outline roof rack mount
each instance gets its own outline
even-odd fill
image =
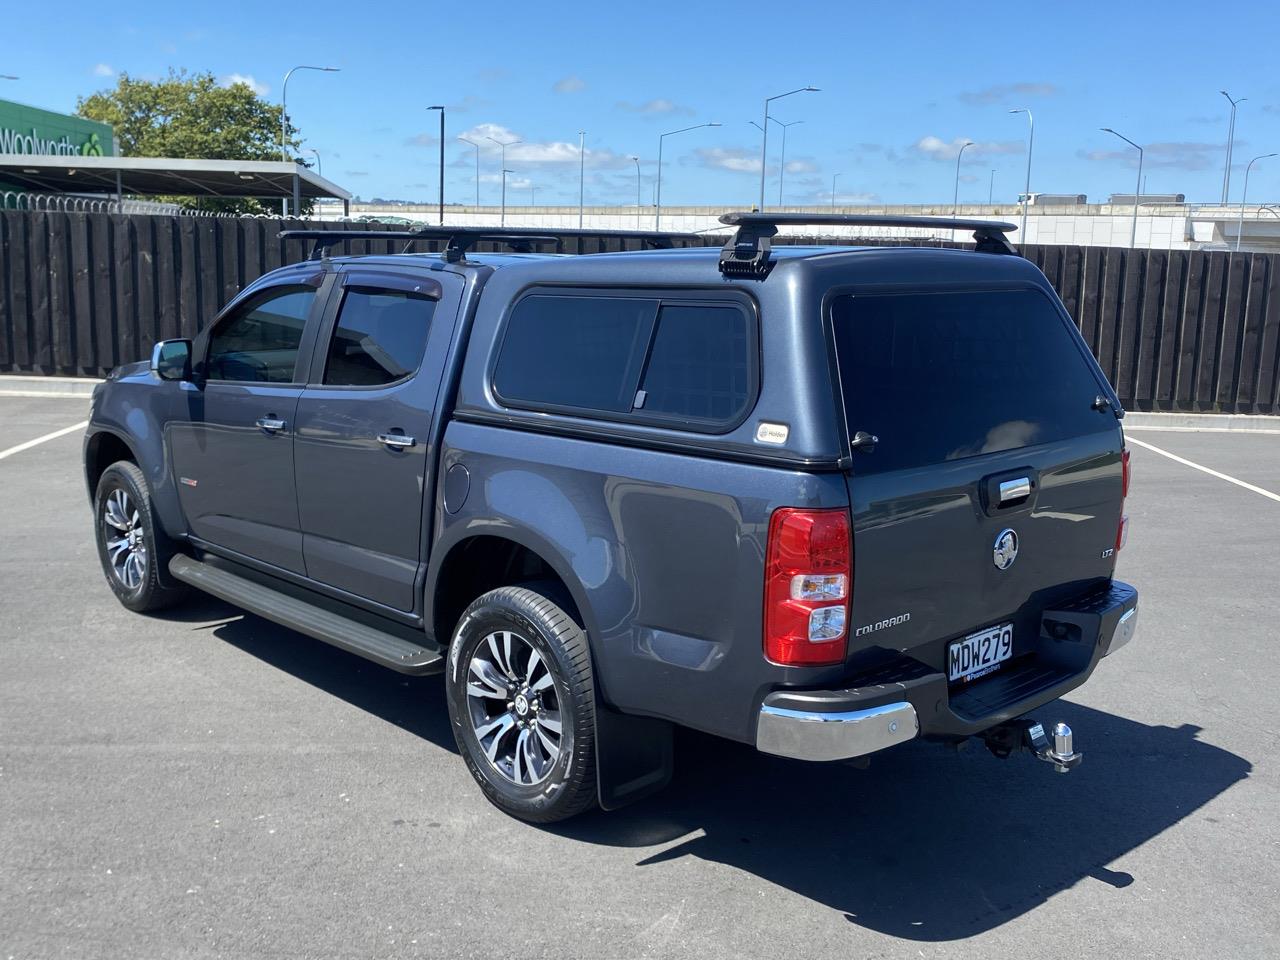
[[[738,227],[737,231],[723,247],[719,263],[720,271],[727,276],[764,278],[771,268],[771,238],[777,235],[779,226],[864,226],[972,230],[978,253],[1017,254],[1004,234],[1016,229],[1015,225],[1007,222],[943,217],[840,214],[825,214],[736,212],[723,215],[719,219],[722,224]]]
[[[451,263],[463,261],[469,248],[480,241],[503,242],[522,252],[530,252],[535,243],[556,243],[573,238],[611,238],[640,240],[648,247],[671,248],[675,239],[698,240],[694,234],[656,231],[561,229],[550,231],[544,228],[502,227],[456,227],[438,226],[406,231],[354,229],[310,230],[288,230],[278,233],[281,239],[311,240],[314,244],[309,255],[310,260],[322,259],[328,255],[328,248],[339,243],[355,239],[401,240],[406,241],[401,253],[408,253],[414,243],[426,240],[444,240],[443,260]]]

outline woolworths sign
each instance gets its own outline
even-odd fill
[[[0,154],[17,154],[71,156],[114,156],[114,144],[111,126],[76,117],[50,112],[0,99]]]

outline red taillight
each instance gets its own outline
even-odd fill
[[[1124,512],[1124,503],[1122,502],[1122,515],[1118,526],[1114,548],[1116,554],[1127,544],[1128,529],[1128,517]],[[1131,477],[1130,452],[1127,448],[1122,450],[1122,501],[1127,497]]]
[[[848,615],[852,585],[852,549],[848,510],[813,510],[781,507],[772,514],[769,528],[765,574],[764,653],[769,660],[783,665],[822,665],[842,662],[846,656]]]

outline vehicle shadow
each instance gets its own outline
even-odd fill
[[[584,842],[640,847],[685,838],[666,849],[638,860],[637,868],[689,855],[732,866],[843,912],[850,922],[889,935],[920,941],[964,939],[1012,920],[1088,877],[1120,889],[1135,878],[1107,866],[1178,822],[1250,774],[1251,762],[1197,739],[1198,726],[1150,726],[1061,700],[1037,712],[1046,721],[1066,720],[1076,732],[1085,763],[1066,776],[1025,754],[1001,762],[976,743],[963,752],[917,741],[875,757],[866,771],[841,764],[812,764],[769,757],[746,747],[690,732],[678,738],[676,778],[668,790],[628,810],[587,816],[552,829]]]
[[[852,924],[919,942],[965,939],[1033,910],[1055,894],[1089,878],[1122,889],[1135,878],[1108,866],[1185,818],[1250,774],[1250,761],[1197,739],[1198,726],[1151,726],[1062,700],[1036,712],[1045,721],[1066,720],[1073,728],[1086,761],[1067,776],[1025,755],[998,761],[976,742],[963,752],[916,741],[876,756],[865,771],[842,764],[812,764],[761,755],[749,747],[688,731],[677,731],[675,779],[666,790],[629,808],[609,813],[595,812],[543,829],[576,842],[638,849],[671,844],[636,861],[637,869],[690,855],[730,866],[843,912]],[[212,599],[193,603],[180,617],[187,623],[232,618],[211,627],[219,640],[451,752],[456,752],[445,707],[442,677],[411,678],[399,675]]]

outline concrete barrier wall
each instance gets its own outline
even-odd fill
[[[308,256],[307,244],[277,238],[282,227],[337,228],[340,224],[253,219],[0,211],[0,371],[100,377],[118,364],[146,357],[156,339],[194,335],[210,322],[225,302],[264,272]],[[1044,245],[1026,247],[1023,253],[1045,271],[1127,407],[1137,410],[1280,414],[1280,255]],[[563,252],[592,253],[639,247],[636,241],[600,237],[563,239]],[[334,254],[398,253],[402,241],[365,240],[334,247]],[[939,243],[915,238],[860,240],[843,236],[828,243]],[[721,244],[724,236],[705,236],[681,243]],[[813,237],[784,236],[776,242],[815,242]],[[438,242],[425,242],[418,249],[438,249]]]

